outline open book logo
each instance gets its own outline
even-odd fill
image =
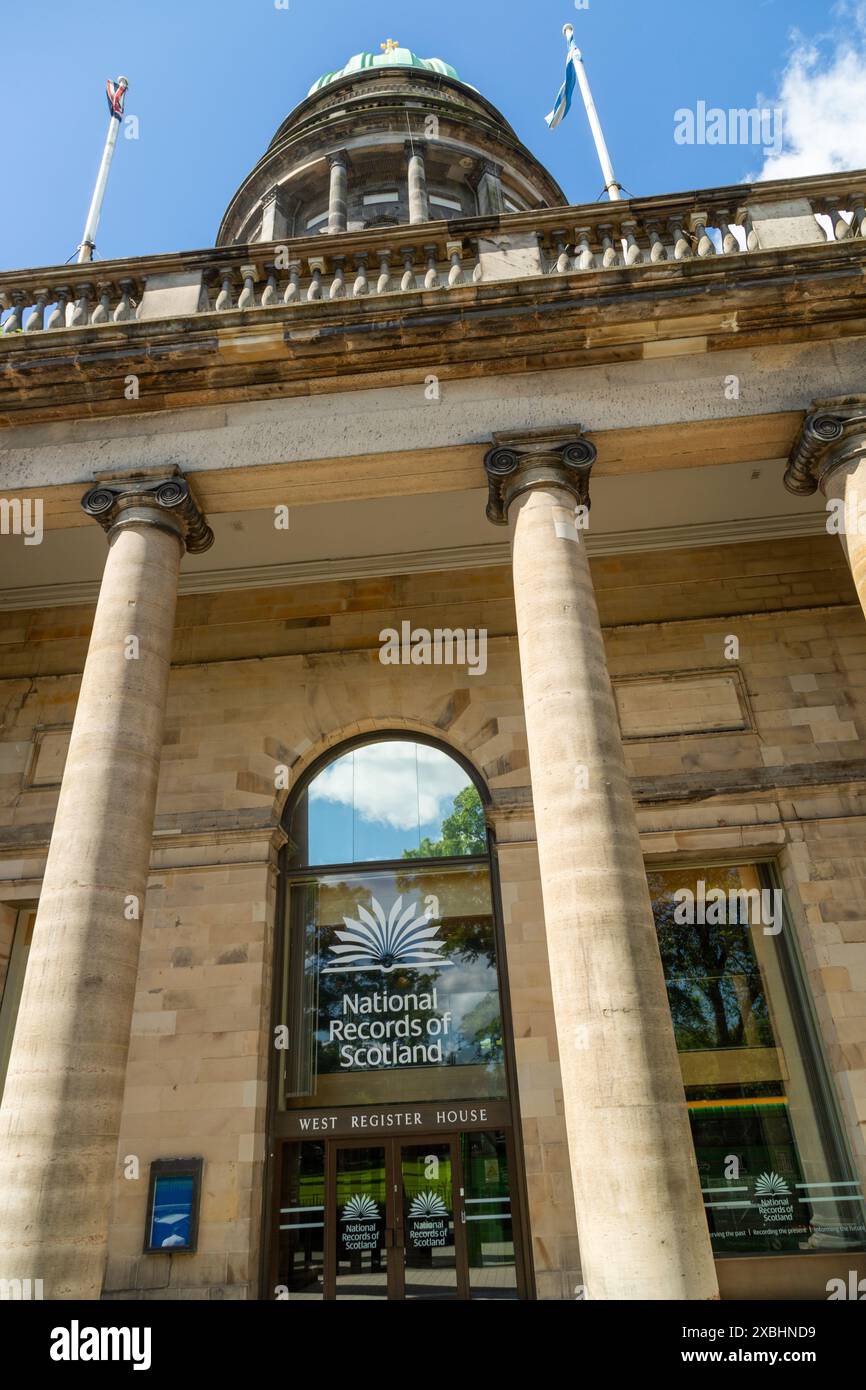
[[[379,1216],[379,1210],[377,1202],[366,1194],[355,1194],[349,1200],[343,1210],[342,1220],[376,1220]]]
[[[378,969],[385,973],[401,968],[440,968],[453,964],[440,956],[445,942],[436,939],[440,926],[430,926],[432,911],[429,907],[421,913],[415,901],[404,909],[401,894],[387,915],[375,897],[371,898],[370,910],[357,904],[358,920],[344,916],[345,930],[335,930],[340,942],[329,948],[338,961],[324,968],[323,973],[363,971]]]
[[[755,1195],[762,1196],[788,1195],[790,1191],[786,1180],[774,1171],[768,1172],[764,1171],[757,1179],[755,1185]]]
[[[422,1218],[448,1216],[448,1209],[440,1196],[432,1191],[420,1192],[412,1201],[409,1211],[409,1217]]]

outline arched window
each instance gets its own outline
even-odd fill
[[[441,748],[416,741],[390,739],[356,746],[332,759],[312,776],[296,799],[289,827],[292,867],[335,865],[407,859],[477,856],[487,854],[487,840],[482,803],[478,788],[465,768]]]
[[[497,1099],[507,1096],[496,930],[482,792],[468,768],[443,749],[421,740],[382,738],[353,746],[315,767],[296,793],[287,815],[288,830],[283,1009],[289,1046],[282,1054],[281,1108],[328,1107],[414,1101]]]

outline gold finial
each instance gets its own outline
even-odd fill
[[[390,38],[381,44],[380,45],[380,49],[387,53],[399,48],[399,42]]]

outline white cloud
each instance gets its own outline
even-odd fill
[[[357,812],[363,819],[388,825],[398,830],[412,829],[433,823],[450,812],[452,799],[467,783],[467,776],[453,760],[439,750],[423,745],[392,741],[360,748],[330,764],[309,787],[311,801],[323,800],[349,806],[354,803]]]
[[[835,26],[830,32],[808,39],[797,31],[792,37],[792,48],[777,97],[771,103],[760,97],[758,104],[783,107],[784,139],[780,153],[767,152],[761,174],[747,176],[747,180],[793,178],[861,168],[866,162],[866,103],[863,98],[866,87],[866,0],[842,3],[834,7]]]

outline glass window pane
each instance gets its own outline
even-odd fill
[[[408,1299],[454,1298],[457,1290],[457,1268],[454,1221],[454,1193],[450,1143],[429,1141],[425,1144],[401,1146],[401,1172],[405,1274],[404,1296]]]
[[[386,1298],[388,1294],[388,1252],[386,1245],[387,1186],[384,1147],[339,1148],[336,1157],[336,1209],[337,1237],[336,1290],[337,1298],[362,1299]]]
[[[287,986],[290,1050],[285,1062],[285,1092],[291,1105],[358,1105],[385,1101],[493,1098],[505,1096],[504,1049],[489,872],[485,865],[408,867],[404,870],[329,875],[293,883],[290,890],[288,912],[292,936]]]
[[[195,1180],[191,1175],[156,1175],[154,1186],[153,1208],[149,1245],[155,1249],[184,1249],[190,1246],[190,1228],[194,1196]]]
[[[517,1298],[517,1282],[508,1159],[505,1134],[501,1131],[462,1134],[467,1246],[471,1297],[482,1299]]]
[[[390,740],[359,747],[337,758],[321,771],[297,802],[290,831],[294,865],[358,863],[401,859],[486,854],[487,843],[483,809],[476,787],[461,766],[440,749],[413,742]]]
[[[323,1295],[325,1211],[325,1149],[323,1143],[308,1142],[283,1146],[279,1218],[279,1243],[277,1283],[287,1290],[289,1299],[321,1299]]]
[[[765,885],[755,867],[742,865],[652,872],[648,877],[712,1243],[716,1254],[787,1253],[862,1248],[866,1240],[864,1200],[834,1126],[820,1054],[798,992],[795,957],[786,940],[781,892]]]

